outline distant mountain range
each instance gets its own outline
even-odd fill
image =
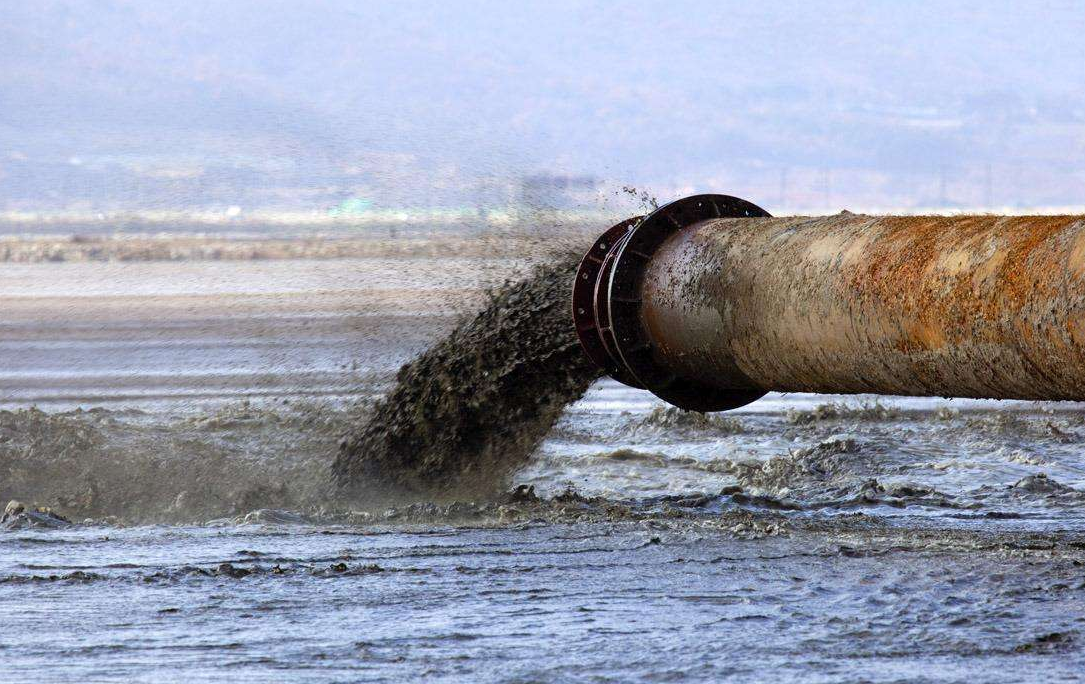
[[[729,191],[775,207],[1085,204],[1085,10],[1078,2],[804,1],[495,2],[213,0],[0,0],[0,209],[248,206],[328,209],[353,201],[379,208],[406,206],[500,205],[524,201],[522,180],[542,173],[599,178],[601,189],[629,184],[652,188],[662,197],[697,190]],[[583,204],[590,196],[570,194],[565,200]]]

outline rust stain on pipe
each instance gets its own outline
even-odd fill
[[[614,335],[624,372],[676,405],[705,411],[730,407],[766,391],[789,391],[1085,401],[1085,216],[1033,216],[877,217],[847,214],[815,218],[703,218],[710,208],[684,213],[656,223],[651,252],[635,259],[617,256],[614,279],[622,268],[636,314],[614,324],[640,352],[624,349],[620,331]]]

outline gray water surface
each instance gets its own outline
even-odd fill
[[[270,282],[287,267],[257,284],[274,302],[239,301],[246,288],[208,296],[193,313],[155,299],[159,311],[182,311],[175,317],[107,306],[110,293],[87,296],[93,315],[22,302],[3,325],[0,491],[31,504],[53,505],[71,524],[22,515],[0,527],[0,681],[87,682],[313,681],[876,681],[1079,681],[1085,669],[1085,413],[1080,405],[773,394],[732,414],[706,419],[671,412],[649,395],[604,380],[568,410],[534,460],[514,480],[535,489],[492,502],[421,504],[356,501],[346,509],[321,504],[321,480],[340,433],[355,420],[356,400],[382,392],[397,366],[454,320],[450,313],[418,306],[413,294],[394,307],[332,287],[329,277],[299,292],[313,307],[298,307]],[[134,485],[163,505],[103,510],[85,521],[71,511],[97,510]],[[49,477],[34,481],[36,463]]]

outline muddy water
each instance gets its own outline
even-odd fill
[[[582,352],[570,322],[571,286],[579,256],[573,252],[534,270],[526,279],[497,288],[480,313],[465,318],[451,333],[399,370],[394,387],[361,426],[347,434],[333,469],[337,483],[345,488],[372,490],[374,483],[426,496],[489,495],[498,490],[512,471],[524,464],[569,404],[581,397],[600,373]]]
[[[0,525],[0,680],[101,681],[593,681],[1077,681],[1085,664],[1085,411],[1077,405],[775,394],[731,414],[707,417],[673,412],[643,393],[601,380],[563,413],[501,497],[447,501],[336,500],[325,486],[341,437],[362,422],[394,384],[395,369],[431,340],[453,331],[457,320],[420,289],[467,276],[455,266],[424,276],[408,297],[335,293],[334,277],[284,298],[273,281],[291,268],[280,264],[260,284],[271,301],[233,290],[202,299],[197,309],[156,298],[159,314],[132,320],[150,301],[107,306],[108,294],[85,298],[80,306],[4,300],[3,343],[9,352],[0,415],[0,495],[27,505]],[[298,379],[319,371],[323,393],[312,396]],[[65,295],[63,268],[49,286]],[[33,511],[36,503],[69,520]]]

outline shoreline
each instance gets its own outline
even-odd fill
[[[578,248],[591,243],[596,234],[590,227],[579,230],[562,229],[520,234],[494,233],[452,234],[416,233],[399,236],[343,234],[293,236],[240,234],[236,235],[172,233],[154,234],[145,233],[102,235],[0,235],[0,263],[20,264],[53,263],[188,261],[246,261],[307,259],[322,260],[372,258],[413,258],[440,259],[453,257],[474,259],[542,257],[567,247]]]

